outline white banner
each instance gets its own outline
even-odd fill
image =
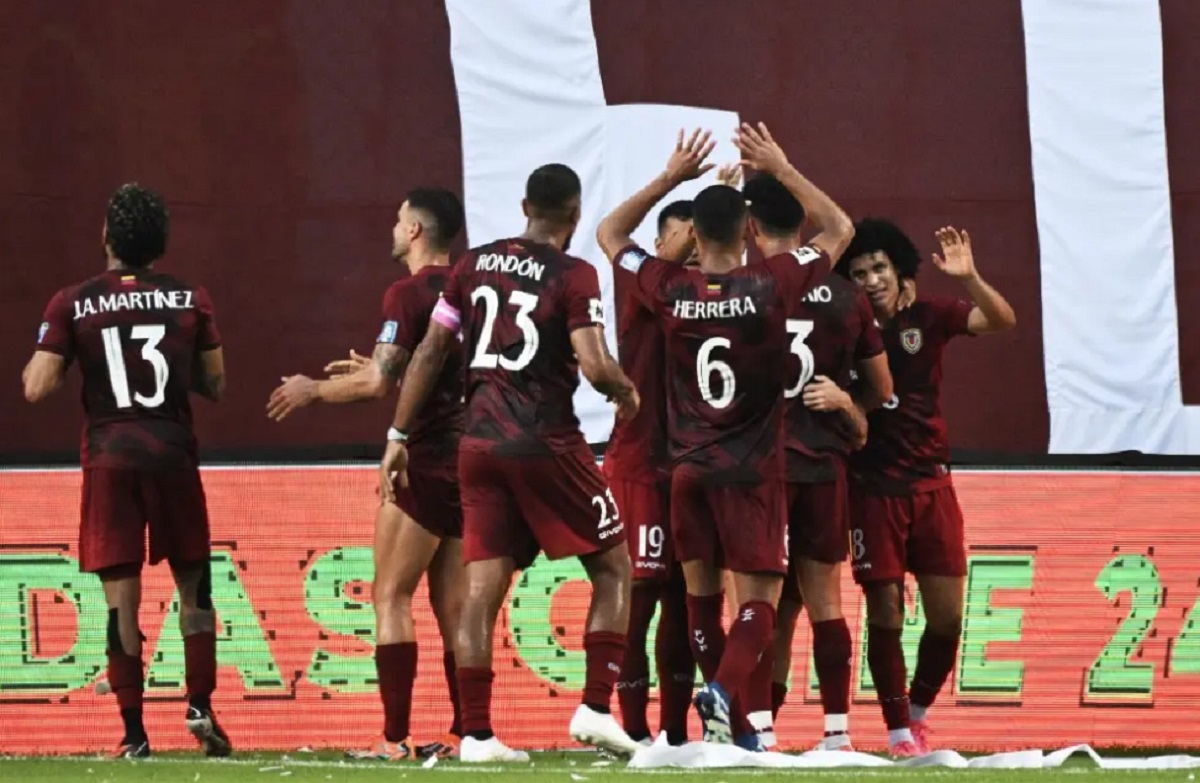
[[[1033,175],[1040,247],[1045,371],[1051,425],[1050,453],[1106,453],[1133,449],[1149,453],[1200,453],[1200,411],[1184,408],[1181,394],[1171,212],[1165,130],[1160,4],[1143,0],[1023,0]]]

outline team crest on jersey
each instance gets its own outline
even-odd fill
[[[918,328],[909,328],[900,332],[900,341],[902,346],[908,353],[913,354],[917,353],[922,346],[923,342],[922,331]]]
[[[637,273],[648,257],[646,253],[637,248],[632,248],[624,253],[620,258],[619,265],[624,269],[633,273]]]
[[[394,342],[397,333],[398,325],[397,321],[386,321],[383,326],[379,335],[376,341],[378,343],[390,343]]]
[[[50,327],[49,322],[43,322],[40,327],[38,333],[38,345],[42,342]]]

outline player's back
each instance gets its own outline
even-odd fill
[[[208,293],[173,276],[151,270],[112,270],[59,292],[51,309],[62,311],[67,328],[67,356],[78,361],[83,379],[83,401],[86,417],[81,456],[84,466],[145,469],[172,469],[195,466],[198,460],[189,396],[199,352],[220,346]]]
[[[787,297],[771,269],[766,264],[743,267],[722,275],[680,270],[665,284],[663,294],[669,305],[664,318],[670,365],[668,381],[671,452],[677,471],[691,475],[701,475],[718,482],[749,483],[782,478],[783,463],[781,446],[788,337],[786,329]]]
[[[789,336],[787,433],[788,473],[791,480],[816,479],[829,473],[830,468],[823,464],[829,456],[848,454],[851,446],[849,434],[838,413],[812,411],[805,406],[801,394],[804,386],[817,376],[827,377],[844,390],[852,383],[856,362],[878,354],[883,351],[869,302],[855,284],[832,272],[794,306],[787,323]]]
[[[513,456],[564,453],[585,443],[573,405],[573,396],[579,382],[578,363],[571,341],[571,330],[603,322],[596,272],[587,261],[565,254],[553,246],[520,238],[499,240],[468,251],[457,264],[451,282],[462,313],[462,331],[467,369],[465,390],[467,409],[462,448]]]

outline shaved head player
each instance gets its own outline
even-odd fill
[[[215,620],[211,598],[209,525],[188,393],[220,400],[225,386],[222,348],[211,300],[204,289],[152,268],[167,247],[169,215],[160,196],[132,183],[119,188],[109,201],[102,237],[107,269],[101,274],[57,292],[46,309],[35,352],[23,374],[26,399],[35,403],[62,387],[67,367],[77,361],[82,375],[85,422],[81,450],[83,477],[79,552],[81,569],[99,576],[108,606],[107,679],[121,712],[125,730],[115,756],[143,759],[152,753],[142,713],[144,681],[139,613],[146,532],[149,528],[149,564],[168,560],[179,594],[188,704],[185,722],[208,756],[229,756],[232,745],[213,714],[211,697],[216,685]]]
[[[839,207],[793,168],[765,127],[742,126],[736,140],[745,164],[774,173],[806,205],[822,232],[807,246],[748,267],[742,265],[748,214],[742,193],[724,184],[703,189],[693,201],[693,224],[699,255],[699,269],[690,269],[650,256],[611,227],[635,224],[676,186],[711,169],[704,161],[714,147],[707,134],[694,133],[685,141],[682,133],[664,172],[618,208],[639,219],[607,220],[597,239],[613,261],[635,275],[640,299],[660,316],[666,336],[668,364],[668,431],[673,465],[671,518],[674,541],[685,576],[693,653],[707,683],[694,698],[708,740],[761,748],[756,733],[731,725],[731,697],[741,693],[773,635],[776,605],[787,562],[783,444],[789,309],[825,276],[853,234],[852,224]],[[733,573],[740,605],[727,639],[722,623],[722,567]]]
[[[411,475],[415,480],[406,488],[385,485],[375,527],[373,600],[376,616],[376,664],[384,716],[383,732],[364,749],[350,752],[352,758],[396,761],[436,755],[445,757],[456,752],[461,733],[454,647],[465,577],[462,561],[462,514],[457,475],[457,454],[462,425],[461,358],[453,353],[443,365],[431,399],[410,431]],[[272,393],[267,412],[276,421],[313,402],[344,403],[386,396],[396,385],[427,328],[450,271],[450,247],[464,223],[462,204],[454,193],[440,188],[417,188],[409,192],[398,211],[393,233],[392,256],[412,273],[390,285],[383,299],[382,323],[372,358],[352,372],[320,382],[302,375],[290,376]],[[455,717],[446,738],[417,747],[410,736],[410,720],[418,651],[412,608],[413,595],[426,571],[429,575],[429,598],[443,641],[443,664]]]
[[[385,487],[394,471],[407,486],[411,430],[448,355],[466,351],[466,420],[458,460],[464,519],[464,552],[468,584],[456,649],[464,735],[459,755],[463,762],[528,761],[528,754],[507,747],[493,734],[490,711],[492,690],[492,633],[515,569],[529,567],[540,548],[552,559],[578,556],[594,587],[585,632],[586,678],[582,701],[568,727],[574,739],[629,754],[638,748],[608,711],[623,657],[629,614],[630,564],[624,524],[581,430],[572,403],[580,371],[599,392],[618,403],[618,415],[631,418],[639,409],[636,389],[606,349],[597,272],[587,261],[565,254],[580,217],[581,183],[573,170],[558,163],[537,168],[528,178],[523,208],[529,223],[522,236],[498,240],[468,251],[454,267],[425,335],[405,375],[382,469]]]

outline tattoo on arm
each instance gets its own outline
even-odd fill
[[[410,353],[405,349],[399,346],[386,343],[379,343],[375,347],[372,358],[375,365],[379,370],[382,376],[387,379],[389,385],[394,386],[403,376],[410,359]]]

